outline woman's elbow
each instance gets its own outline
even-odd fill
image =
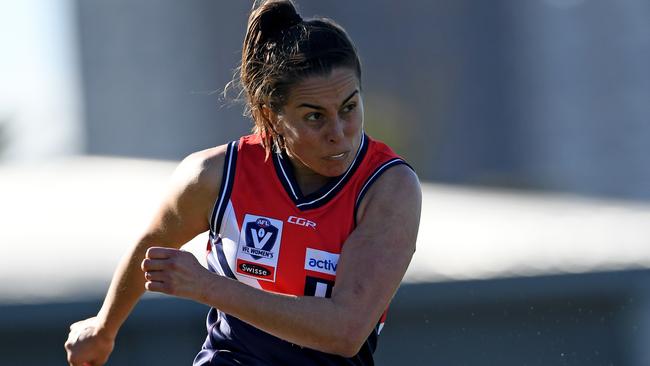
[[[361,348],[361,347],[363,343],[357,345],[350,343],[347,344],[347,345],[340,347],[340,350],[334,354],[347,358],[350,358],[356,356]]]
[[[334,342],[331,352],[346,358],[351,358],[358,354],[359,351],[366,341],[370,333],[361,330],[365,328],[356,324],[350,324],[343,328]]]

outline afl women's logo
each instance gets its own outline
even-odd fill
[[[274,254],[272,250],[276,242],[278,233],[278,229],[272,225],[269,219],[265,218],[259,218],[252,222],[248,222],[245,226],[245,232],[246,246],[241,249],[255,259],[265,258],[273,260]]]
[[[246,214],[242,222],[237,251],[235,275],[240,276],[252,277],[256,279],[274,282],[276,277],[278,261],[282,239],[282,233],[283,221],[276,219],[260,216],[250,214]]]

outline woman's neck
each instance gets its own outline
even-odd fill
[[[331,177],[326,177],[315,172],[305,165],[298,159],[290,154],[287,154],[290,162],[293,168],[294,177],[303,195],[306,196],[317,191],[327,184],[331,179]]]

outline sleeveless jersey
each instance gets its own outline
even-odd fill
[[[318,191],[305,196],[301,192],[294,178],[293,169],[286,155],[274,153],[267,159],[259,135],[250,135],[228,144],[221,186],[212,214],[207,256],[209,270],[263,290],[292,295],[330,297],[335,281],[339,255],[346,240],[356,225],[356,213],[360,202],[371,185],[388,168],[405,162],[383,143],[373,140],[364,134],[354,160],[344,174],[333,179]],[[201,350],[194,360],[194,365],[373,365],[373,354],[384,319],[385,313],[356,356],[347,358],[299,346],[275,337],[213,307],[207,317],[208,336]]]

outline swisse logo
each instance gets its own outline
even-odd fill
[[[305,260],[305,269],[311,271],[323,273],[331,275],[335,275],[338,263],[339,254],[332,253],[325,251],[309,248],[307,248]]]
[[[264,276],[264,277],[268,276],[272,273],[271,272],[265,268],[254,264],[246,263],[240,263],[239,268],[242,271],[252,275],[259,276]]]
[[[287,220],[289,223],[297,225],[306,227],[310,227],[314,229],[316,229],[316,223],[306,219],[294,216],[290,216]]]
[[[244,274],[253,277],[257,279],[268,280],[272,281],[275,277],[275,268],[261,264],[257,264],[246,260],[238,259],[237,262],[237,273]]]

